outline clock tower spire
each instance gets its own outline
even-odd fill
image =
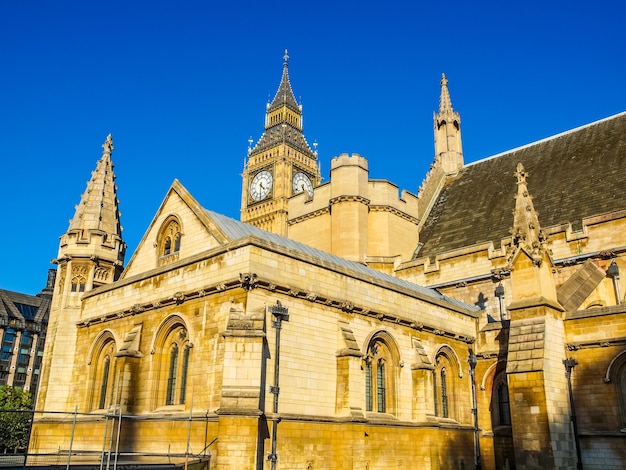
[[[264,133],[255,145],[249,149],[243,173],[241,217],[243,221],[283,236],[287,236],[287,202],[290,197],[305,191],[312,197],[314,187],[319,185],[321,179],[317,156],[317,152],[312,150],[303,134],[302,105],[298,103],[292,89],[288,73],[289,57],[285,49],[282,77],[277,91],[272,101],[267,104]]]

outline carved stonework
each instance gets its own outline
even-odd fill
[[[95,270],[94,275],[94,279],[98,281],[104,282],[108,281],[110,272],[108,268],[102,267],[97,267]]]
[[[256,273],[241,273],[239,274],[241,286],[244,290],[249,291],[257,287],[258,283],[258,279]]]
[[[79,276],[87,277],[88,270],[88,266],[87,265],[83,265],[77,264],[79,265],[73,265],[72,268],[72,278]]]

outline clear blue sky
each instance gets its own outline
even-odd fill
[[[433,158],[432,114],[438,107],[440,75],[447,74],[454,108],[461,113],[465,161],[471,162],[626,110],[626,8],[622,1],[611,0],[592,5],[589,1],[459,2],[383,1],[244,1],[6,1],[0,2],[0,129],[3,221],[0,236],[4,262],[0,274],[0,288],[35,294],[45,286],[47,270],[58,253],[58,238],[65,230],[110,132],[116,148],[113,152],[128,260],[174,178],[179,179],[203,206],[239,219],[242,170],[250,135],[256,142],[263,132],[265,104],[279,86],[284,48],[290,51],[290,76],[295,95],[303,102],[305,135],[310,143],[317,141],[323,176],[327,179],[330,159],[343,152],[358,153],[370,160],[370,178],[385,179],[416,193]]]

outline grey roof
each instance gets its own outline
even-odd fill
[[[283,143],[287,144],[307,155],[315,160],[317,157],[309,145],[301,130],[295,126],[284,116],[281,120],[271,125],[267,124],[265,131],[255,146],[250,152],[251,155],[262,152],[276,145]],[[267,111],[268,115],[272,111],[283,106],[290,108],[295,112],[300,115],[302,114],[300,106],[297,102],[292,89],[289,78],[287,61],[285,60],[282,77],[277,91],[272,103],[268,105]]]
[[[51,300],[52,292],[44,291],[36,296],[5,290],[0,289],[0,324],[11,325],[10,320],[15,319],[23,326],[23,322],[47,323]]]
[[[290,82],[288,72],[288,63],[285,61],[280,84],[276,94],[269,108],[270,110],[285,105],[291,107],[295,110],[299,110],[299,106],[293,92]]]
[[[477,306],[471,305],[443,295],[436,290],[424,287],[370,268],[360,263],[350,261],[324,251],[236,220],[216,212],[205,209],[207,213],[215,222],[228,238],[233,241],[250,236],[258,237],[278,245],[310,256],[318,259],[326,264],[336,265],[370,277],[414,292],[422,296],[428,297],[438,301],[443,301],[466,310],[473,311],[480,310]]]
[[[415,257],[433,257],[438,254],[481,243],[492,242],[499,248],[502,239],[510,236],[517,185],[514,173],[517,164],[521,162],[528,173],[528,187],[542,229],[570,223],[574,230],[581,230],[583,218],[626,209],[626,192],[624,186],[626,167],[626,112],[611,117],[466,166],[455,176],[446,181],[419,234],[420,248]]]

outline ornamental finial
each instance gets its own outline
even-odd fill
[[[112,136],[113,135],[109,134],[106,139],[106,140],[102,146],[104,150],[104,153],[109,154],[109,156],[114,148],[113,143]]]
[[[284,66],[287,67],[288,65],[288,60],[289,58],[288,51],[286,48],[285,51],[283,58],[284,60]]]
[[[517,178],[518,182],[518,184],[520,183],[525,184],[526,182],[526,178],[530,175],[525,171],[524,167],[521,162],[519,162],[516,169],[515,173],[514,173]]]

